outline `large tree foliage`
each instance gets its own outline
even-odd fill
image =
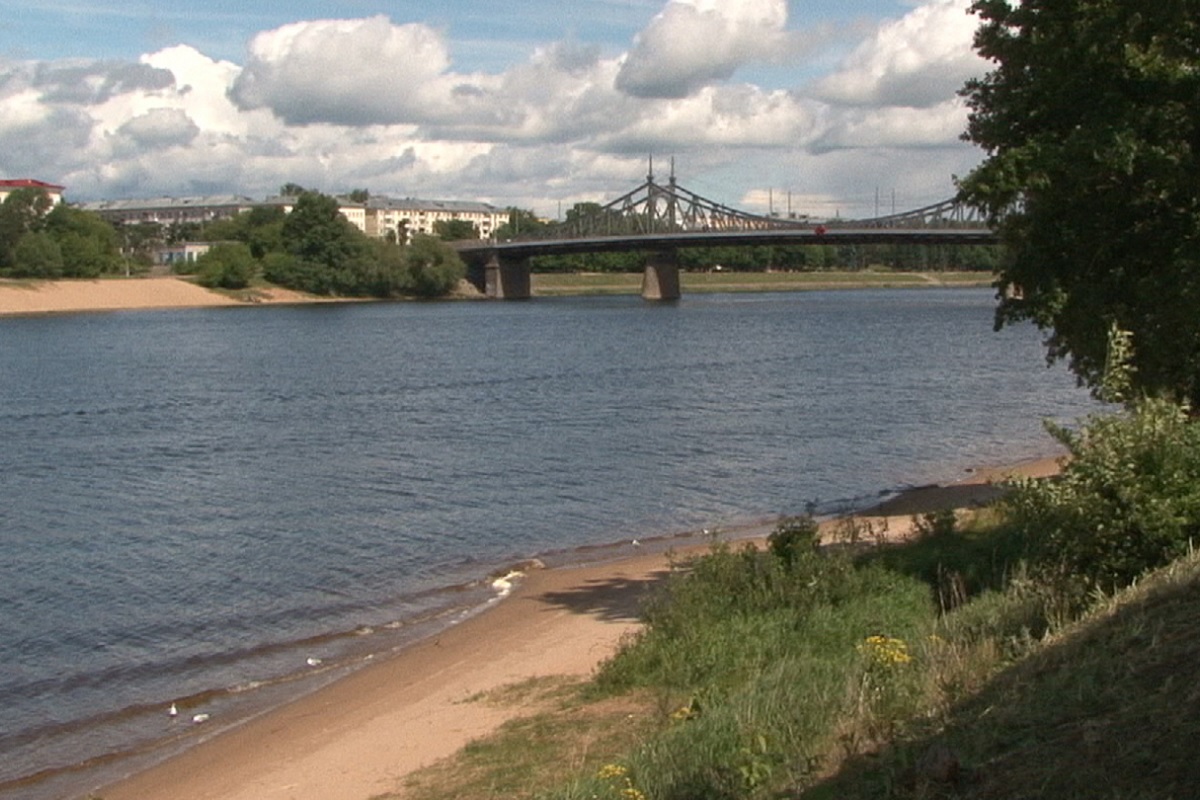
[[[433,227],[434,235],[444,241],[453,241],[470,240],[479,238],[478,230],[473,223],[468,220],[456,219],[440,220],[434,222]]]
[[[406,272],[406,291],[422,297],[434,297],[447,294],[457,287],[458,283],[465,275],[465,266],[457,252],[435,237],[423,235],[417,235],[405,250],[403,262]]]
[[[316,192],[306,191],[299,196],[292,211],[283,220],[282,233],[284,244],[289,253],[303,260],[332,268],[340,268],[367,257],[370,247],[369,240],[341,214],[340,205],[335,198]]]
[[[966,138],[987,150],[988,159],[960,183],[964,199],[985,211],[1008,247],[1000,273],[997,325],[1030,319],[1048,333],[1048,358],[1066,358],[1082,381],[1098,387],[1104,371],[1106,334],[1112,324],[1133,334],[1135,382],[1139,389],[1195,402],[1200,400],[1200,65],[1200,1],[1181,0],[976,0],[971,9],[983,19],[975,41],[977,51],[996,65],[985,77],[969,82],[963,92],[972,111]]]
[[[9,195],[0,207],[0,274],[16,277],[50,278],[67,277],[93,277],[122,270],[124,265],[119,246],[119,237],[114,228],[96,215],[64,204],[53,205],[48,195],[40,189],[20,189]]]
[[[219,242],[196,260],[198,282],[210,288],[241,289],[249,286],[256,276],[258,270],[258,266],[249,246],[240,242]]]
[[[124,265],[120,250],[120,237],[112,226],[97,215],[65,204],[59,204],[45,217],[45,230],[59,243],[62,253],[65,276],[88,278],[123,271]]]
[[[502,241],[516,239],[534,237],[546,228],[547,224],[538,217],[533,211],[510,206],[507,210],[507,219],[494,233],[495,238]]]
[[[10,269],[14,267],[16,250],[21,240],[26,234],[40,231],[44,226],[44,218],[51,206],[50,197],[45,192],[35,188],[22,188],[10,193],[0,205],[0,268]]]

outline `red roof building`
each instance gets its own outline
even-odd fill
[[[0,179],[0,204],[14,191],[28,188],[41,189],[49,195],[54,204],[62,202],[62,197],[65,187],[33,179],[23,178],[25,179]]]

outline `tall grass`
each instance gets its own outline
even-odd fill
[[[662,595],[646,610],[646,628],[600,668],[592,690],[598,696],[641,690],[656,693],[663,724],[660,732],[629,752],[617,784],[601,774],[585,776],[556,796],[564,798],[602,797],[615,791],[640,793],[647,798],[740,798],[781,785],[797,785],[819,770],[828,752],[848,745],[855,748],[890,731],[891,720],[910,711],[921,695],[919,676],[907,648],[930,633],[938,615],[924,583],[879,566],[856,566],[848,556],[823,554],[777,537],[770,551],[716,545],[709,554],[678,564]],[[904,658],[883,658],[870,642],[888,641],[905,650]]]
[[[1180,408],[1144,402],[1125,415],[1093,420],[1068,438],[1073,458],[1057,481],[1021,484],[999,508],[967,521],[946,512],[920,518],[915,541],[858,555],[817,550],[812,520],[785,520],[762,550],[719,543],[704,555],[676,563],[661,592],[644,610],[645,627],[605,663],[581,697],[584,705],[637,697],[622,747],[610,738],[601,754],[579,758],[567,783],[521,796],[645,800],[765,798],[1088,797],[1098,787],[1114,786],[1111,797],[1188,796],[1200,776],[1188,746],[1153,721],[1159,717],[1192,739],[1199,734],[1200,639],[1193,628],[1200,615],[1200,559],[1191,554],[1190,537],[1200,529],[1200,429]],[[1186,556],[1160,592],[1135,585],[1128,604],[1110,599],[1114,580],[1133,581],[1181,552]],[[1039,795],[1039,786],[1061,786],[1061,794]]]

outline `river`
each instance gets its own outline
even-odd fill
[[[931,289],[688,296],[676,304],[648,304],[635,297],[537,299],[521,303],[397,303],[183,310],[0,319],[0,610],[0,797],[34,800],[75,795],[392,650],[483,606],[495,595],[487,576],[526,557],[571,558],[606,543],[736,525],[777,515],[858,506],[907,485],[958,479],[966,468],[1056,452],[1041,420],[1076,420],[1095,407],[1064,369],[1047,369],[1034,328],[992,331],[992,291]],[[211,717],[204,727],[180,722],[196,712]],[[173,701],[186,710],[177,720],[164,713]]]

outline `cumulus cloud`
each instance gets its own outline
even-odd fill
[[[785,0],[670,0],[665,8],[635,39],[634,44],[616,78],[616,88],[631,95],[648,98],[682,98],[709,84],[730,78],[739,67],[748,63],[778,60],[788,48],[791,37],[786,33],[787,7]]]
[[[928,107],[937,105],[954,95],[967,79],[985,71],[986,63],[973,52],[972,43],[977,20],[968,13],[968,0],[933,0],[897,20],[884,24],[849,56],[836,72],[816,82],[812,89],[813,95],[830,103],[859,106],[897,106]]]
[[[299,22],[257,35],[250,44],[250,59],[230,90],[230,96],[241,109],[267,108],[288,124],[326,123],[352,126],[420,122],[458,116],[468,117],[487,107],[488,89],[485,78],[450,74],[450,58],[441,34],[422,24],[395,25],[383,15],[366,19]]]
[[[959,146],[959,135],[965,128],[968,110],[959,98],[952,98],[930,107],[895,106],[880,108],[854,108],[841,110],[827,115],[825,129],[809,143],[812,150],[818,152],[847,148],[919,148]]]
[[[129,92],[159,90],[172,85],[173,77],[168,71],[157,69],[147,64],[109,61],[95,62],[70,61],[54,63],[40,63],[33,66],[30,85],[41,92],[44,100],[49,103],[68,103],[89,105],[103,102],[115,96]]]
[[[790,93],[779,91],[767,92],[755,87],[739,86],[735,87],[706,87],[691,97],[655,104],[654,111],[597,137],[597,146],[618,152],[635,153],[697,150],[707,147],[756,148],[789,148],[806,138],[815,121],[815,111]]]
[[[158,149],[189,144],[200,132],[200,127],[181,109],[157,108],[132,118],[119,127],[117,133],[129,141],[132,146],[139,149]]]
[[[723,202],[759,201],[769,188],[832,200],[864,179],[877,186],[905,170],[908,183],[924,168],[950,192],[948,164],[961,174],[975,155],[957,139],[966,114],[954,91],[975,63],[970,53],[971,26],[961,0],[934,0],[872,30],[830,76],[801,89],[727,80],[745,66],[795,64],[802,47],[789,27],[786,0],[667,0],[624,53],[573,40],[548,42],[493,75],[458,70],[445,32],[418,23],[398,24],[385,17],[297,22],[259,33],[250,40],[244,65],[215,59],[186,44],[169,47],[131,61],[0,62],[0,176],[29,176],[66,184],[73,199],[227,191],[263,197],[289,181],[336,192],[365,186],[375,193],[472,198],[552,212],[558,203],[611,199],[644,177],[646,153],[678,156],[681,183]]]

